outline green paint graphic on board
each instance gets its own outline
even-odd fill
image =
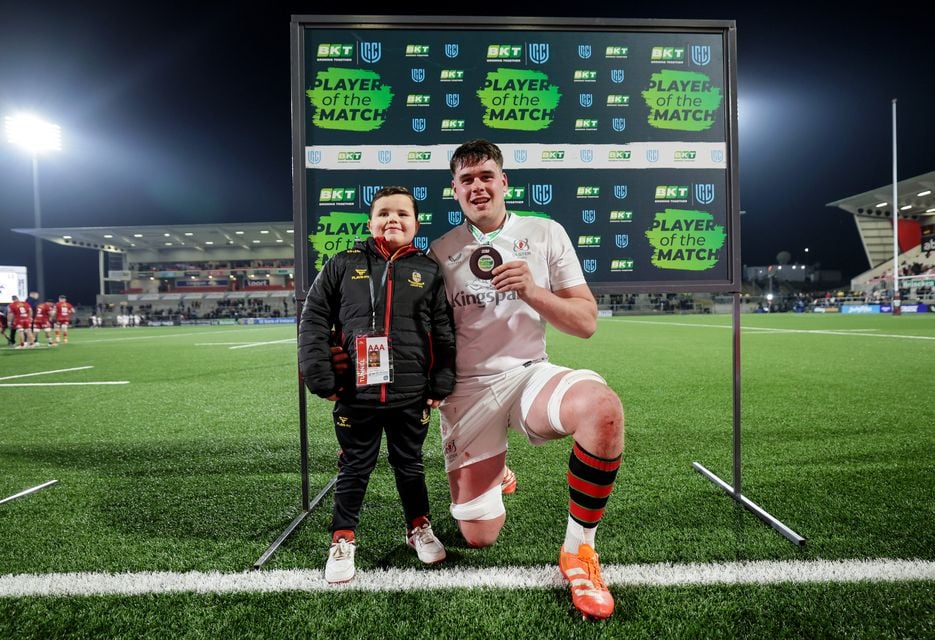
[[[718,262],[726,237],[724,226],[715,224],[710,213],[703,211],[676,209],[666,209],[655,214],[651,229],[644,232],[653,250],[651,262],[656,268],[689,271],[703,271],[713,268]]]
[[[391,87],[383,83],[379,74],[373,71],[361,69],[330,68],[317,72],[313,88],[305,92],[315,111],[311,122],[318,128],[366,132],[379,129],[385,122],[394,94]]]

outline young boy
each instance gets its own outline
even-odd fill
[[[454,387],[455,338],[440,267],[411,243],[418,228],[418,209],[414,197],[403,187],[384,187],[373,196],[368,226],[373,237],[329,259],[308,291],[299,326],[299,364],[307,388],[315,394],[335,402],[333,413],[336,437],[341,448],[332,523],[332,541],[324,575],[328,582],[346,582],[354,578],[355,533],[367,484],[379,456],[382,432],[386,431],[389,463],[393,468],[406,522],[407,543],[424,563],[433,564],[444,560],[447,552],[432,532],[421,448],[427,435],[430,409],[438,406]],[[339,345],[349,354],[351,366],[346,376],[336,376],[331,364],[331,347]]]

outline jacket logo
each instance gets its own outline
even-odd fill
[[[424,284],[422,281],[422,277],[420,272],[414,271],[411,275],[408,281],[411,286],[417,288],[423,288]]]
[[[353,275],[351,279],[354,280],[364,279],[368,279],[369,275],[366,269],[354,269],[356,275]]]

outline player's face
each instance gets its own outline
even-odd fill
[[[481,163],[470,166],[460,165],[453,178],[452,184],[455,197],[469,221],[484,233],[492,231],[501,225],[506,215],[504,196],[508,184],[506,174],[499,168],[494,160],[489,159]]]
[[[411,199],[406,194],[394,194],[389,196],[384,196],[373,203],[371,216],[368,224],[371,232],[375,238],[382,237],[389,247],[394,250],[411,243],[418,228],[418,224]]]

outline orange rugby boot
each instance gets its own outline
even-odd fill
[[[567,553],[563,546],[560,553],[559,562],[560,570],[570,585],[572,594],[572,602],[584,618],[601,619],[607,618],[612,614],[614,607],[614,601],[602,578],[597,554],[591,546],[582,544],[577,554]]]
[[[515,493],[517,486],[517,482],[516,475],[509,467],[505,467],[505,471],[501,483],[501,490],[502,494],[511,494]]]

